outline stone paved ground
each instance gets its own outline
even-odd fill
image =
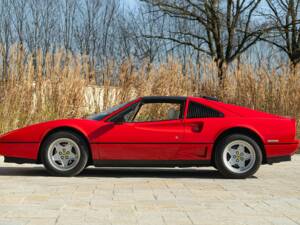
[[[89,168],[79,177],[70,178],[52,177],[48,176],[43,167],[27,165],[4,164],[1,158],[0,167],[0,225],[17,225],[86,224],[149,224],[153,225],[160,224],[180,225],[189,224],[230,224],[234,225],[245,224],[253,224],[257,225],[270,224],[287,225],[300,224],[300,155],[296,155],[291,162],[276,164],[269,166],[262,166],[257,174],[252,178],[244,180],[232,180],[222,179],[213,168],[189,169],[101,169]]]

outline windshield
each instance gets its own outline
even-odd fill
[[[114,106],[110,108],[105,111],[101,112],[100,113],[91,115],[87,117],[87,119],[94,120],[100,120],[107,116],[113,112],[118,110],[126,105],[130,103],[131,102],[128,102],[124,103]]]

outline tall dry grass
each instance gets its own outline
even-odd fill
[[[206,95],[217,96],[223,101],[282,115],[296,117],[299,125],[300,113],[300,70],[292,74],[288,66],[284,66],[276,71],[270,71],[265,67],[255,68],[251,65],[240,65],[238,69],[230,68],[227,75],[225,89],[220,91],[217,85],[216,69],[213,62],[204,62],[196,67],[192,64],[186,66],[184,70],[182,65],[175,60],[171,60],[158,66],[145,64],[137,70],[131,62],[124,62],[121,66],[117,66],[112,62],[100,70],[90,67],[87,57],[72,55],[63,51],[58,51],[54,54],[47,54],[44,58],[40,51],[35,58],[31,55],[27,56],[17,47],[11,51],[9,62],[8,79],[0,82],[0,134],[33,123],[60,118],[79,117],[99,111],[112,105],[132,99],[138,96],[153,95]],[[92,78],[96,75],[102,78],[103,85],[97,86]],[[184,75],[182,71],[187,71]]]

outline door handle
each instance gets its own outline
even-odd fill
[[[192,123],[191,126],[192,131],[194,132],[198,132],[198,133],[202,131],[203,127],[203,123]]]

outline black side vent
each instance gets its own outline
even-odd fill
[[[218,117],[222,117],[224,116],[223,113],[217,111],[201,104],[193,102],[190,102],[189,105],[187,117],[190,118],[207,118]]]

